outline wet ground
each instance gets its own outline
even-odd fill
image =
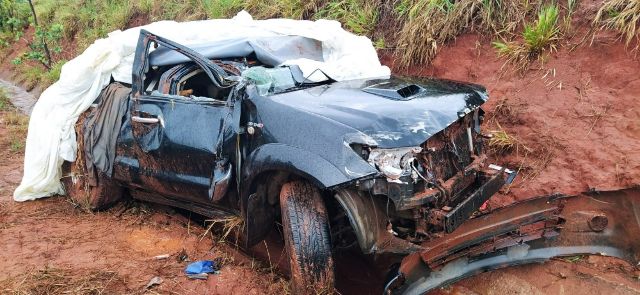
[[[10,98],[13,105],[19,110],[23,113],[29,115],[31,111],[37,100],[37,98],[32,94],[17,86],[10,82],[0,78],[0,87],[2,87]]]
[[[576,30],[575,37],[566,36],[559,50],[524,75],[503,70],[503,60],[497,59],[491,41],[473,34],[464,35],[442,50],[431,66],[411,69],[410,74],[428,75],[478,83],[488,87],[491,99],[484,107],[488,120],[484,128],[488,131],[504,131],[515,139],[515,149],[505,154],[492,156],[491,162],[521,171],[514,184],[490,199],[489,205],[494,208],[514,201],[556,192],[574,194],[593,188],[612,190],[640,183],[640,109],[637,104],[640,87],[640,62],[637,55],[625,49],[614,34],[605,32],[594,37],[592,44],[580,43],[589,23],[574,22]],[[97,274],[107,274],[106,279],[96,281],[96,287],[104,293],[127,294],[140,293],[183,294],[288,294],[288,283],[274,266],[283,264],[282,242],[275,235],[246,253],[235,247],[232,240],[219,240],[219,234],[212,236],[192,218],[180,214],[168,207],[136,203],[120,205],[106,212],[91,214],[77,208],[60,196],[33,202],[17,203],[11,199],[11,194],[20,181],[22,173],[22,154],[13,150],[7,140],[6,125],[0,124],[0,233],[0,293],[46,289],[41,284],[34,290],[33,274],[45,269],[64,270],[70,276],[81,279]],[[577,256],[551,260],[545,263],[513,267],[475,276],[429,294],[640,294],[640,281],[633,267],[615,258],[595,256]],[[343,294],[380,294],[386,268],[394,259],[360,254],[356,251],[337,253],[338,290]],[[179,259],[186,253],[190,260],[222,258],[222,273],[203,281],[186,279],[182,272],[187,263]],[[20,109],[29,112],[33,100],[22,93],[16,100]],[[162,278],[161,284],[145,289],[145,285],[154,277]],[[169,259],[154,259],[159,254],[170,254]],[[386,57],[385,64],[392,64],[391,57]],[[7,89],[13,94],[15,88],[9,85]]]
[[[286,272],[282,242],[277,233],[251,250],[243,251],[233,245],[235,239],[221,240],[218,234],[212,234],[203,227],[200,219],[167,207],[136,202],[123,204],[105,212],[87,213],[71,204],[63,197],[54,197],[33,202],[17,203],[11,199],[12,192],[21,180],[22,153],[11,150],[5,140],[0,145],[0,227],[3,249],[0,253],[0,267],[3,271],[0,277],[0,291],[25,291],[42,290],[44,284],[32,281],[43,278],[32,275],[47,271],[62,271],[71,282],[93,282],[93,287],[117,294],[151,293],[170,294],[287,294],[288,282],[281,274]],[[618,259],[595,256],[577,256],[550,261],[544,264],[519,266],[478,275],[429,294],[640,294],[640,284],[632,267]],[[397,257],[363,255],[357,251],[336,253],[337,279],[338,290],[343,294],[380,294],[387,265],[395,261]],[[184,257],[192,261],[220,259],[223,265],[220,275],[211,276],[206,280],[189,280],[182,274],[186,264]],[[144,287],[156,276],[163,282],[149,288]],[[6,138],[6,126],[0,124],[0,138]],[[168,259],[154,259],[155,255],[170,254]]]

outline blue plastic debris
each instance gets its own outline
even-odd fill
[[[214,273],[216,272],[214,264],[214,262],[212,261],[201,260],[190,264],[186,267],[185,272],[188,274],[193,274],[210,273]]]

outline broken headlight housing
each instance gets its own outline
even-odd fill
[[[422,151],[422,147],[412,147],[388,149],[379,149],[375,148],[371,150],[367,160],[370,164],[376,168],[387,178],[392,181],[397,181],[402,175],[411,175],[415,182],[420,175],[415,167],[416,156]]]

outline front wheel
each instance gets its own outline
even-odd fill
[[[331,251],[330,232],[326,207],[317,188],[307,181],[292,181],[283,186],[280,195],[280,202],[282,213],[282,220],[285,245],[290,263],[292,288],[293,294],[304,294],[333,293],[335,284],[334,265]]]

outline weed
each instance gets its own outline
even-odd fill
[[[4,113],[3,123],[8,132],[7,141],[9,145],[12,152],[17,153],[23,153],[24,151],[25,142],[28,129],[29,117],[24,115],[16,110],[12,110]]]
[[[556,43],[559,39],[560,28],[557,24],[559,12],[558,5],[552,3],[549,5],[542,6],[538,12],[538,16],[535,22],[531,24],[524,22],[524,32],[520,35],[524,38],[522,43],[515,41],[493,42],[493,45],[496,50],[498,55],[506,59],[505,64],[511,64],[522,73],[528,70],[530,61],[535,58],[539,58],[543,61],[547,58],[541,54],[547,50],[552,51],[556,49]]]
[[[30,91],[34,89],[40,82],[43,77],[47,72],[47,71],[40,67],[28,65],[27,63],[22,66],[16,69],[21,73],[22,81],[21,81],[24,85],[25,90]]]
[[[201,241],[207,234],[207,233],[211,232],[214,226],[218,224],[221,224],[223,228],[222,229],[223,233],[219,240],[219,241],[223,241],[227,239],[227,238],[234,229],[236,230],[235,236],[236,240],[244,227],[244,221],[241,217],[237,216],[232,216],[232,217],[216,219],[208,220],[204,221],[210,223],[205,232],[202,236]],[[237,239],[235,244],[237,245]]]
[[[29,272],[0,282],[0,288],[4,290],[12,290],[12,294],[100,294],[105,291],[108,287],[112,288],[121,289],[125,282],[122,278],[118,276],[118,272],[93,269],[79,271],[70,269],[63,269],[52,267],[45,267],[45,268]]]
[[[377,41],[373,42],[373,46],[377,49],[384,49],[385,47],[385,41],[384,37],[382,37]]]
[[[485,32],[490,31],[497,34],[511,33],[516,27],[517,23],[523,20],[526,13],[521,7],[520,1],[512,0],[457,1],[443,0],[403,0],[396,8],[396,12],[404,17],[408,16],[408,20],[400,32],[400,37],[397,44],[402,50],[396,52],[399,68],[407,68],[411,65],[429,63],[443,44],[467,30],[477,28]]]
[[[511,64],[515,66],[516,70],[518,70],[522,73],[527,71],[529,67],[530,55],[530,51],[520,44],[515,42],[507,42],[503,43],[499,42],[494,42],[492,43],[497,52],[499,57],[505,58],[505,64]]]
[[[563,31],[568,34],[571,30],[571,19],[573,15],[578,0],[567,0],[567,7],[566,5],[567,14],[563,16]]]
[[[514,150],[517,144],[517,141],[505,131],[496,120],[496,123],[498,130],[491,131],[492,137],[489,142],[489,147],[494,154],[499,155],[503,155],[509,153]]]
[[[376,1],[371,1],[343,0],[341,1],[333,1],[328,3],[326,9],[317,13],[317,17],[325,17],[329,19],[337,20],[344,24],[347,30],[359,35],[370,35],[376,24],[378,19],[378,14],[376,5]]]
[[[256,0],[245,0],[244,5],[245,9],[258,19],[274,18],[278,17],[296,19],[310,19],[312,15],[319,11],[319,7],[315,1],[285,0],[268,0],[264,1]]]
[[[576,255],[574,256],[567,257],[560,259],[562,260],[569,263],[573,263],[578,261],[586,257],[585,255]]]
[[[203,1],[203,8],[206,14],[208,19],[227,18],[234,16],[242,7],[242,2],[238,0],[219,0],[217,1]]]
[[[555,50],[555,43],[558,39],[559,27],[557,26],[557,22],[559,13],[559,9],[557,5],[552,3],[552,4],[542,7],[538,14],[538,18],[535,24],[530,25],[525,23],[523,35],[525,43],[530,53],[534,55],[538,55],[548,48]]]
[[[0,86],[0,111],[4,110],[6,106],[10,105],[9,99],[7,96],[5,88]]]
[[[625,45],[629,45],[634,36],[640,38],[640,0],[607,0],[602,5],[598,11],[593,21],[594,26],[600,24],[601,29],[607,28],[617,30],[625,41]]]

